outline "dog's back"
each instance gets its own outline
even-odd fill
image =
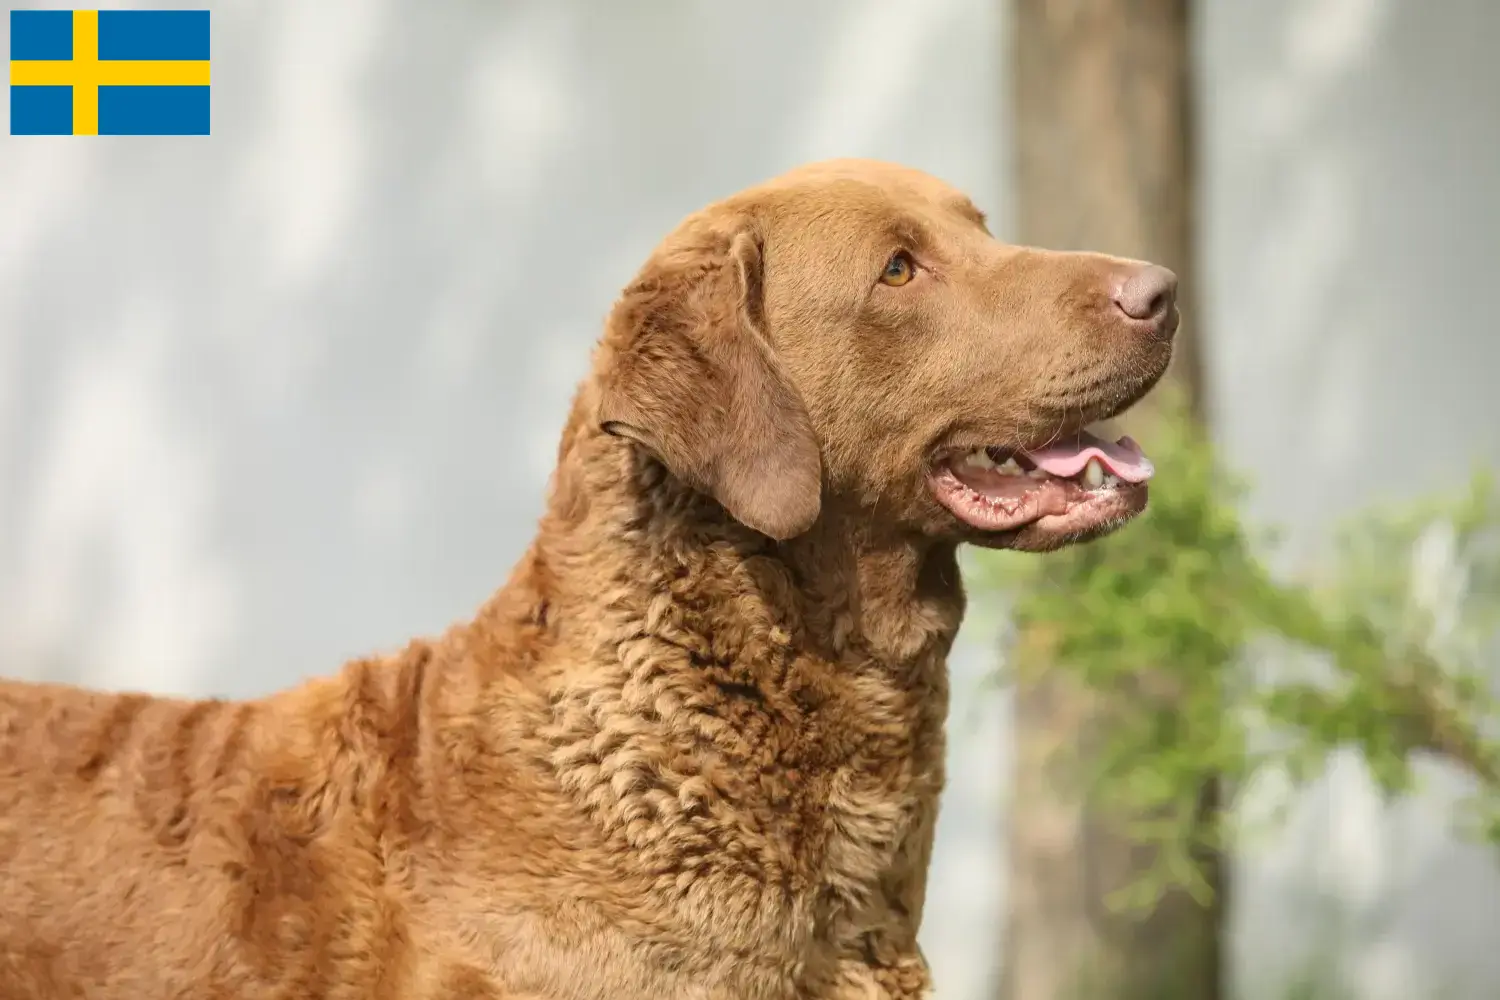
[[[352,688],[364,676],[398,686],[410,671],[388,660],[379,672],[360,662],[340,675],[258,702],[191,701],[87,691],[63,685],[0,682],[0,996],[8,1000],[65,997],[335,997],[331,979],[350,986],[365,979],[360,970],[334,961],[342,952],[356,964],[388,963],[391,927],[375,927],[389,912],[375,897],[385,880],[373,870],[376,811],[392,801],[380,761],[391,753],[359,744],[370,732],[377,741],[400,727],[377,716],[386,696]]]
[[[130,976],[130,950],[192,950],[211,963],[211,900],[222,896],[230,877],[187,848],[193,828],[247,794],[235,764],[253,708],[211,702],[192,702],[79,690],[65,685],[0,683],[0,900],[0,996],[54,996],[60,983],[107,982]],[[65,953],[53,943],[70,942]]]

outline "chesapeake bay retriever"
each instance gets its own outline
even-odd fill
[[[395,654],[348,663],[337,675],[253,702],[189,701],[16,683],[0,684],[0,997],[132,1000],[267,998],[617,1000],[919,997],[930,988],[917,940],[943,765],[947,655],[964,608],[955,550],[961,542],[1041,551],[1106,533],[1144,508],[1150,465],[1131,441],[1101,441],[1083,428],[1135,402],[1165,371],[1176,324],[1173,274],[1135,261],[1007,246],[992,239],[972,202],[937,179],[893,165],[842,160],[803,168],[691,215],[655,251],[616,305],[563,433],[550,498],[535,541],[505,585],[471,620]]]

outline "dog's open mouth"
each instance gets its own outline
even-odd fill
[[[1155,469],[1129,436],[1110,443],[1084,430],[1075,435],[1042,448],[1011,450],[993,447],[948,455],[935,464],[930,479],[936,498],[964,523],[986,532],[1016,530],[1033,524],[1051,534],[1080,535],[1098,533],[1126,520],[1146,507],[1147,482]]]

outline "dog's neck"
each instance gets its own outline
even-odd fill
[[[801,583],[801,596],[809,630],[835,651],[859,650],[891,664],[913,660],[937,643],[945,653],[959,625],[965,603],[953,544],[938,542],[898,532],[873,530],[861,511],[828,507],[810,531],[775,548]]]
[[[953,543],[925,539],[906,532],[876,529],[858,510],[831,501],[810,531],[788,542],[775,542],[734,521],[718,504],[674,479],[639,447],[582,427],[566,434],[540,535],[509,588],[511,615],[521,610],[515,602],[544,602],[561,629],[579,629],[598,619],[601,602],[644,608],[667,593],[690,605],[695,592],[706,598],[733,596],[728,603],[743,622],[701,622],[723,633],[712,637],[716,647],[733,643],[734,632],[752,625],[797,630],[804,645],[840,659],[874,660],[893,668],[920,660],[942,659],[955,636],[965,605]]]

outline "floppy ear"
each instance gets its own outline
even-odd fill
[[[711,236],[705,244],[666,252],[654,259],[625,293],[610,319],[614,356],[601,373],[600,426],[608,433],[628,438],[647,448],[679,479],[716,499],[738,521],[779,541],[804,533],[817,518],[821,503],[821,459],[807,410],[779,364],[763,330],[762,254],[755,238],[742,231],[731,238]]]

